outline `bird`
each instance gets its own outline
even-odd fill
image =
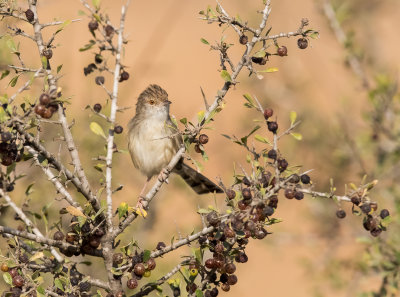
[[[170,112],[170,107],[171,101],[168,100],[168,94],[163,88],[156,84],[151,84],[138,96],[136,107],[136,113],[132,119],[128,122],[128,148],[133,164],[141,173],[148,178],[139,196],[138,206],[141,207],[141,199],[148,183],[152,177],[161,173],[171,160],[180,148],[183,142],[182,137],[177,127],[171,119]],[[216,193],[223,193],[222,189],[205,176],[186,164],[185,165],[182,158],[172,170],[172,172],[180,175],[183,179],[197,194]]]

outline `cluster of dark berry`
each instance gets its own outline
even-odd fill
[[[1,269],[3,272],[8,274],[12,281],[12,289],[11,287],[9,291],[4,291],[2,296],[13,296],[18,297],[22,295],[23,293],[23,288],[25,285],[25,280],[21,271],[18,267],[10,267],[5,263],[1,264]],[[25,292],[32,291],[24,296],[31,297],[36,297],[36,292],[35,290],[31,291],[30,288],[26,288]],[[27,263],[28,262],[28,258],[25,253],[24,255],[23,253],[24,257],[21,262]],[[3,276],[5,280],[9,277]],[[21,254],[19,258],[21,258]]]
[[[380,213],[377,213],[378,207],[377,203],[368,201],[364,198],[357,194],[350,198],[353,205],[353,212],[355,211],[355,207],[358,207],[361,212],[365,215],[363,221],[363,227],[368,231],[369,231],[372,236],[376,237],[380,235],[382,231],[386,231],[386,228],[382,221],[390,215],[388,209],[382,209]],[[340,208],[336,213],[336,216],[341,219],[346,217],[346,212]]]
[[[68,257],[75,256],[87,254],[91,253],[100,246],[101,240],[104,234],[104,231],[102,226],[88,220],[80,226],[79,222],[77,217],[73,217],[71,221],[71,228],[69,232],[65,236],[62,231],[56,231],[53,236],[54,240],[65,240],[67,243],[80,246],[80,250],[72,249],[60,249],[60,253],[61,252]]]
[[[38,104],[36,104],[35,109],[34,108],[35,113],[43,118],[48,119],[52,117],[54,113],[58,110],[58,105],[57,101],[54,100],[57,98],[46,93],[44,93],[40,95]]]
[[[195,145],[194,148],[197,153],[202,153],[203,150],[204,152],[204,148],[203,146],[208,143],[209,139],[208,135],[204,134],[200,134],[198,138],[194,140]]]
[[[13,130],[6,128],[2,128],[0,131],[0,146],[1,164],[5,166],[9,166],[13,164],[13,162],[17,162],[21,161],[23,155],[24,149],[22,145],[18,140],[18,134]],[[13,183],[8,183],[3,180],[0,180],[0,187],[3,188],[5,187],[8,191],[13,191]]]
[[[270,54],[272,53],[265,52],[260,56],[261,55],[252,56],[251,59],[253,63],[261,65],[265,65],[269,60],[269,56],[273,55],[277,55],[281,57],[287,56],[288,50],[286,46],[277,46],[277,50],[275,54]],[[308,40],[306,37],[302,37],[298,39],[297,44],[300,49],[306,49],[308,46]],[[247,36],[246,35],[242,35],[241,37],[240,35],[239,42],[242,44],[247,44],[248,40]]]
[[[112,37],[114,36],[115,30],[111,25],[105,24],[103,27],[103,34],[107,42],[98,41],[99,45],[99,53],[95,54],[94,61],[96,63],[90,63],[88,66],[84,67],[84,75],[86,76],[88,75],[97,69],[101,72],[106,69],[105,60],[102,54],[103,51],[112,51],[115,49],[112,47],[108,47],[104,45],[108,42],[111,42]],[[99,29],[99,24],[98,20],[94,19],[88,23],[88,29],[94,37],[97,31],[101,29]],[[129,73],[122,68],[120,72],[119,82],[122,82],[128,80],[130,76]],[[105,77],[101,75],[95,77],[95,83],[98,85],[103,85],[105,82]],[[92,41],[92,46],[96,42]]]

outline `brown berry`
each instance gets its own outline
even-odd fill
[[[368,203],[366,203],[362,205],[361,204],[360,208],[363,213],[368,214],[370,213],[372,209],[371,208],[370,204]]]
[[[282,56],[287,56],[287,48],[286,46],[282,46],[278,48],[277,53],[279,56],[284,57]]]
[[[154,258],[150,258],[146,263],[147,268],[150,270],[154,270],[156,267],[156,260],[155,262]]]
[[[49,108],[45,108],[45,109],[42,114],[42,116],[41,114],[42,118],[46,119],[50,119],[52,117],[53,113],[51,109]]]
[[[229,264],[226,264],[224,268],[226,273],[231,274],[232,274],[236,271],[236,267],[235,264],[231,263],[227,263]]]
[[[304,194],[303,193],[299,191],[295,191],[294,198],[298,200],[302,200],[304,198]]]
[[[113,259],[113,265],[118,265],[122,263],[123,261],[123,257],[122,253],[115,253],[113,256],[112,261]]]
[[[270,150],[269,150],[267,154],[268,158],[275,160],[277,159],[277,154],[276,150],[272,149]]]
[[[98,237],[94,235],[92,235],[91,237],[90,235],[89,241],[89,245],[93,248],[98,248],[100,245],[100,241],[99,237]]]
[[[124,71],[123,71],[120,76],[120,78],[119,82],[125,81],[129,79],[130,76],[128,72]]]
[[[231,286],[236,284],[238,279],[237,280],[237,276],[233,274],[231,275],[229,275],[228,278],[227,284],[229,284]]]
[[[306,174],[302,174],[300,178],[302,183],[305,184],[309,184],[311,181],[310,177]]]
[[[228,199],[231,200],[235,198],[236,196],[236,192],[232,189],[228,189],[227,191],[226,189],[226,194]]]
[[[159,242],[156,247],[157,250],[161,250],[165,248],[166,246],[167,245],[163,242]]]
[[[278,159],[278,169],[282,172],[286,170],[288,166],[288,163],[286,159]]]
[[[244,45],[247,44],[248,40],[248,37],[247,36],[243,34],[243,35],[240,36],[239,40],[240,44]]]
[[[241,210],[245,210],[248,206],[248,202],[247,204],[244,200],[240,200],[238,203],[238,208]]]
[[[46,93],[42,93],[39,98],[39,101],[41,105],[45,105],[45,106],[49,104],[51,101],[51,100],[50,96]]]
[[[24,280],[22,276],[18,275],[17,274],[14,278],[13,276],[13,285],[17,287],[22,287],[24,284]]]
[[[213,212],[208,213],[206,217],[207,222],[212,226],[215,226],[219,224],[220,220],[217,213],[215,211],[211,211]]]
[[[132,279],[128,279],[127,283],[127,287],[130,289],[135,289],[138,285],[137,279],[135,278],[130,278]]]
[[[114,32],[114,28],[110,25],[107,25],[104,30],[105,30],[105,32],[107,37],[111,37],[112,36]]]
[[[46,108],[44,105],[40,104],[36,104],[36,105],[34,110],[37,115],[42,116]]]
[[[278,123],[274,121],[269,121],[268,123],[267,121],[268,130],[271,132],[276,133],[276,132],[278,129]]]
[[[117,134],[121,134],[123,131],[123,127],[119,125],[114,127],[114,132]]]
[[[224,283],[221,285],[221,289],[226,292],[228,292],[230,289],[230,285],[228,283]]]
[[[265,120],[268,120],[271,116],[272,118],[273,113],[273,109],[269,108],[266,108],[264,111],[263,115],[264,115]]]
[[[203,145],[208,143],[209,139],[209,137],[205,134],[201,134],[199,137],[199,143]]]
[[[102,108],[101,104],[97,103],[93,106],[93,110],[97,113],[99,113],[100,112]]]
[[[198,153],[202,153],[202,151],[200,147],[200,145],[196,144],[194,147],[195,152]]]
[[[215,252],[218,253],[223,253],[224,251],[224,246],[221,242],[219,243],[215,246]]]
[[[352,198],[351,196],[351,201],[353,204],[358,206],[361,202],[361,199],[357,196],[353,196]]]
[[[343,210],[341,209],[336,211],[336,216],[341,219],[342,219],[346,217],[346,212]]]
[[[376,228],[372,230],[371,229],[370,234],[375,237],[376,237],[380,235],[382,231],[382,229],[380,228]]]
[[[216,261],[214,258],[210,258],[206,260],[205,263],[206,268],[210,269],[214,269],[216,266],[215,260]]]
[[[235,233],[232,229],[227,226],[224,229],[224,233],[225,237],[230,238],[231,238],[235,237]]]
[[[299,38],[297,42],[299,48],[302,49],[306,49],[308,46],[308,40],[306,38],[302,37],[303,38]]]
[[[389,211],[386,209],[382,209],[380,213],[380,217],[383,219],[384,219],[390,215]]]
[[[295,194],[295,192],[291,189],[285,189],[285,197],[288,199],[293,199]]]
[[[7,264],[5,263],[4,262],[1,266],[1,271],[6,272],[10,269],[9,268]]]
[[[30,9],[29,9],[25,11],[25,15],[28,21],[28,22],[32,23],[34,20],[34,14],[32,10]]]
[[[90,31],[96,31],[94,30],[98,29],[99,24],[98,23],[96,20],[93,20],[89,22],[88,27]]]
[[[143,276],[146,271],[144,264],[140,263],[137,263],[134,267],[134,273],[139,276]]]
[[[46,49],[44,49],[42,53],[44,57],[45,57],[49,60],[52,58],[53,54],[53,53],[52,49],[48,48]]]
[[[58,231],[54,233],[53,238],[55,240],[63,240],[64,238],[64,236],[63,232],[59,231]]]

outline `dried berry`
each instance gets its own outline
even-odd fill
[[[163,242],[159,242],[156,247],[157,250],[161,250],[165,248],[166,246],[167,245]]]
[[[1,266],[1,271],[6,272],[10,269],[9,268],[7,264],[5,263],[4,262]]]
[[[299,191],[295,191],[294,196],[294,198],[298,200],[302,200],[304,198],[304,194],[303,193]]]
[[[39,101],[41,105],[45,105],[45,106],[49,104],[51,101],[51,100],[50,96],[46,93],[42,93],[39,98]]]
[[[130,289],[135,289],[138,285],[137,279],[135,278],[130,278],[132,279],[128,279],[127,283],[127,287]]]
[[[282,46],[277,49],[277,54],[282,57],[285,56],[287,56],[287,51],[288,51],[286,46]]]
[[[269,206],[265,206],[265,209],[264,207],[262,214],[264,215],[262,216],[268,217],[272,215],[273,215],[274,211],[274,209],[273,208]]]
[[[361,204],[360,208],[363,213],[368,214],[370,213],[372,209],[371,208],[370,204],[368,203],[366,203],[362,205]]]
[[[96,20],[93,20],[89,22],[88,27],[90,31],[94,31],[98,29],[99,24],[98,23]]]
[[[115,253],[112,258],[113,265],[116,265],[114,266],[121,264],[123,261],[123,254],[121,253]]]
[[[234,190],[230,189],[228,189],[227,191],[226,189],[226,194],[229,200],[231,200],[235,198],[236,196],[236,192]]]
[[[230,289],[230,285],[228,283],[224,283],[221,285],[221,289],[226,292],[228,292]]]
[[[268,123],[267,121],[268,130],[271,132],[276,133],[276,132],[278,129],[278,123],[274,121],[269,121]]]
[[[240,36],[239,40],[240,44],[244,45],[247,44],[248,40],[248,37],[247,36],[243,34],[243,35]]]
[[[229,263],[227,264],[226,264],[224,268],[225,272],[229,274],[233,274],[236,270],[236,265],[233,263]]]
[[[63,240],[64,238],[64,236],[63,232],[59,231],[58,231],[54,233],[53,238],[55,240]]]
[[[233,275],[229,275],[228,278],[227,284],[231,285],[231,286],[236,284],[238,280],[236,275],[232,274]]]
[[[255,236],[256,238],[261,240],[262,239],[266,237],[268,233],[267,232],[267,231],[263,229],[259,229],[261,230],[258,230],[255,232]]]
[[[120,76],[120,78],[119,82],[125,81],[129,79],[130,76],[128,72],[124,71],[123,71]]]
[[[303,38],[299,38],[297,41],[298,47],[301,49],[306,49],[308,46],[308,40],[306,38],[302,37]]]
[[[210,294],[211,292],[211,297],[217,297],[219,293],[218,289],[215,287],[211,290]]]
[[[341,219],[342,219],[346,217],[346,212],[343,210],[341,209],[336,211],[336,216]]]
[[[22,287],[24,284],[24,280],[22,276],[18,275],[17,274],[14,278],[13,276],[13,285],[17,287]]]
[[[351,202],[354,204],[358,206],[361,202],[361,200],[358,196],[355,196],[351,197]]]
[[[368,231],[374,230],[377,226],[378,225],[377,220],[372,217],[373,216],[368,215],[366,219],[365,219],[363,223],[363,227]]]
[[[278,169],[282,172],[286,170],[288,166],[288,161],[287,163],[286,159],[278,159]]]
[[[196,144],[194,147],[195,152],[198,153],[202,153],[202,151],[200,147],[200,145]]]
[[[206,218],[208,223],[212,226],[215,226],[219,224],[220,220],[217,213],[214,211],[213,211],[209,213]]]
[[[223,283],[227,283],[228,279],[228,275],[226,273],[222,273],[220,277],[220,282]]]
[[[247,200],[252,199],[252,194],[250,189],[248,188],[244,188],[243,187],[242,192],[243,199]]]
[[[390,215],[389,211],[386,209],[382,209],[380,213],[380,217],[383,219],[384,219]]]
[[[302,174],[300,178],[302,183],[305,184],[309,184],[311,180],[309,176],[306,174]]]
[[[99,237],[98,237],[94,235],[92,235],[91,237],[90,235],[89,241],[89,245],[93,248],[97,248],[99,247],[101,242],[100,241]]]
[[[91,284],[88,282],[81,282],[79,285],[79,290],[82,292],[88,292],[91,288]]]
[[[7,142],[11,140],[12,138],[12,134],[9,132],[4,132],[2,133],[1,134],[1,141],[3,142]]]
[[[264,111],[263,115],[264,115],[265,120],[268,120],[271,116],[272,118],[273,112],[274,111],[270,108],[266,108]]]
[[[97,103],[93,106],[93,110],[98,113],[100,112],[102,108],[101,104]]]
[[[44,49],[42,53],[44,57],[46,57],[48,60],[52,58],[53,54],[53,53],[52,49],[48,48],[46,49]]]
[[[135,275],[142,276],[143,276],[146,271],[144,264],[140,263],[139,263],[134,266],[134,271]]]
[[[201,134],[199,137],[199,143],[203,145],[208,143],[209,139],[209,137],[205,134]]]
[[[49,108],[45,108],[45,109],[42,114],[41,117],[45,119],[50,119],[52,117],[53,113],[51,109]]]
[[[105,81],[105,80],[104,76],[97,76],[95,79],[95,83],[98,85],[103,85]]]
[[[248,202],[247,204],[246,200],[240,200],[238,203],[238,208],[241,210],[245,210],[248,206]]]
[[[224,251],[224,246],[221,242],[219,243],[215,246],[215,252],[218,253],[223,253]]]
[[[245,253],[241,252],[235,257],[236,262],[241,263],[246,263],[248,261],[248,257]]]
[[[173,290],[173,296],[176,297],[177,297],[181,296],[181,292],[179,287],[174,287]]]
[[[105,32],[107,37],[111,37],[112,36],[114,32],[114,28],[110,25],[107,25],[104,30],[105,30]]]
[[[231,238],[235,237],[235,233],[232,229],[227,226],[224,229],[224,234],[226,238]]]
[[[25,11],[25,15],[28,21],[28,22],[32,23],[34,20],[34,14],[32,10],[30,9],[29,9]]]
[[[121,134],[123,131],[123,127],[119,125],[114,127],[114,132],[117,134]]]
[[[277,159],[277,151],[273,149],[269,150],[267,154],[268,158],[275,160]]]
[[[285,197],[288,199],[293,199],[295,194],[295,192],[291,189],[285,189]]]
[[[210,269],[214,269],[216,266],[216,262],[215,264],[216,260],[214,258],[210,258],[206,260],[205,263],[206,268]]]
[[[156,267],[156,261],[152,258],[150,258],[146,263],[147,268],[150,270],[154,270]]]
[[[262,57],[254,57],[254,56],[251,58],[252,62],[253,62],[260,65],[265,65],[268,60],[268,56]]]
[[[382,229],[380,228],[376,228],[372,230],[371,229],[370,234],[375,237],[376,237],[380,235],[382,231]]]

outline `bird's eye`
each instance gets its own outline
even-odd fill
[[[155,102],[155,101],[151,99],[149,102],[152,106]]]

